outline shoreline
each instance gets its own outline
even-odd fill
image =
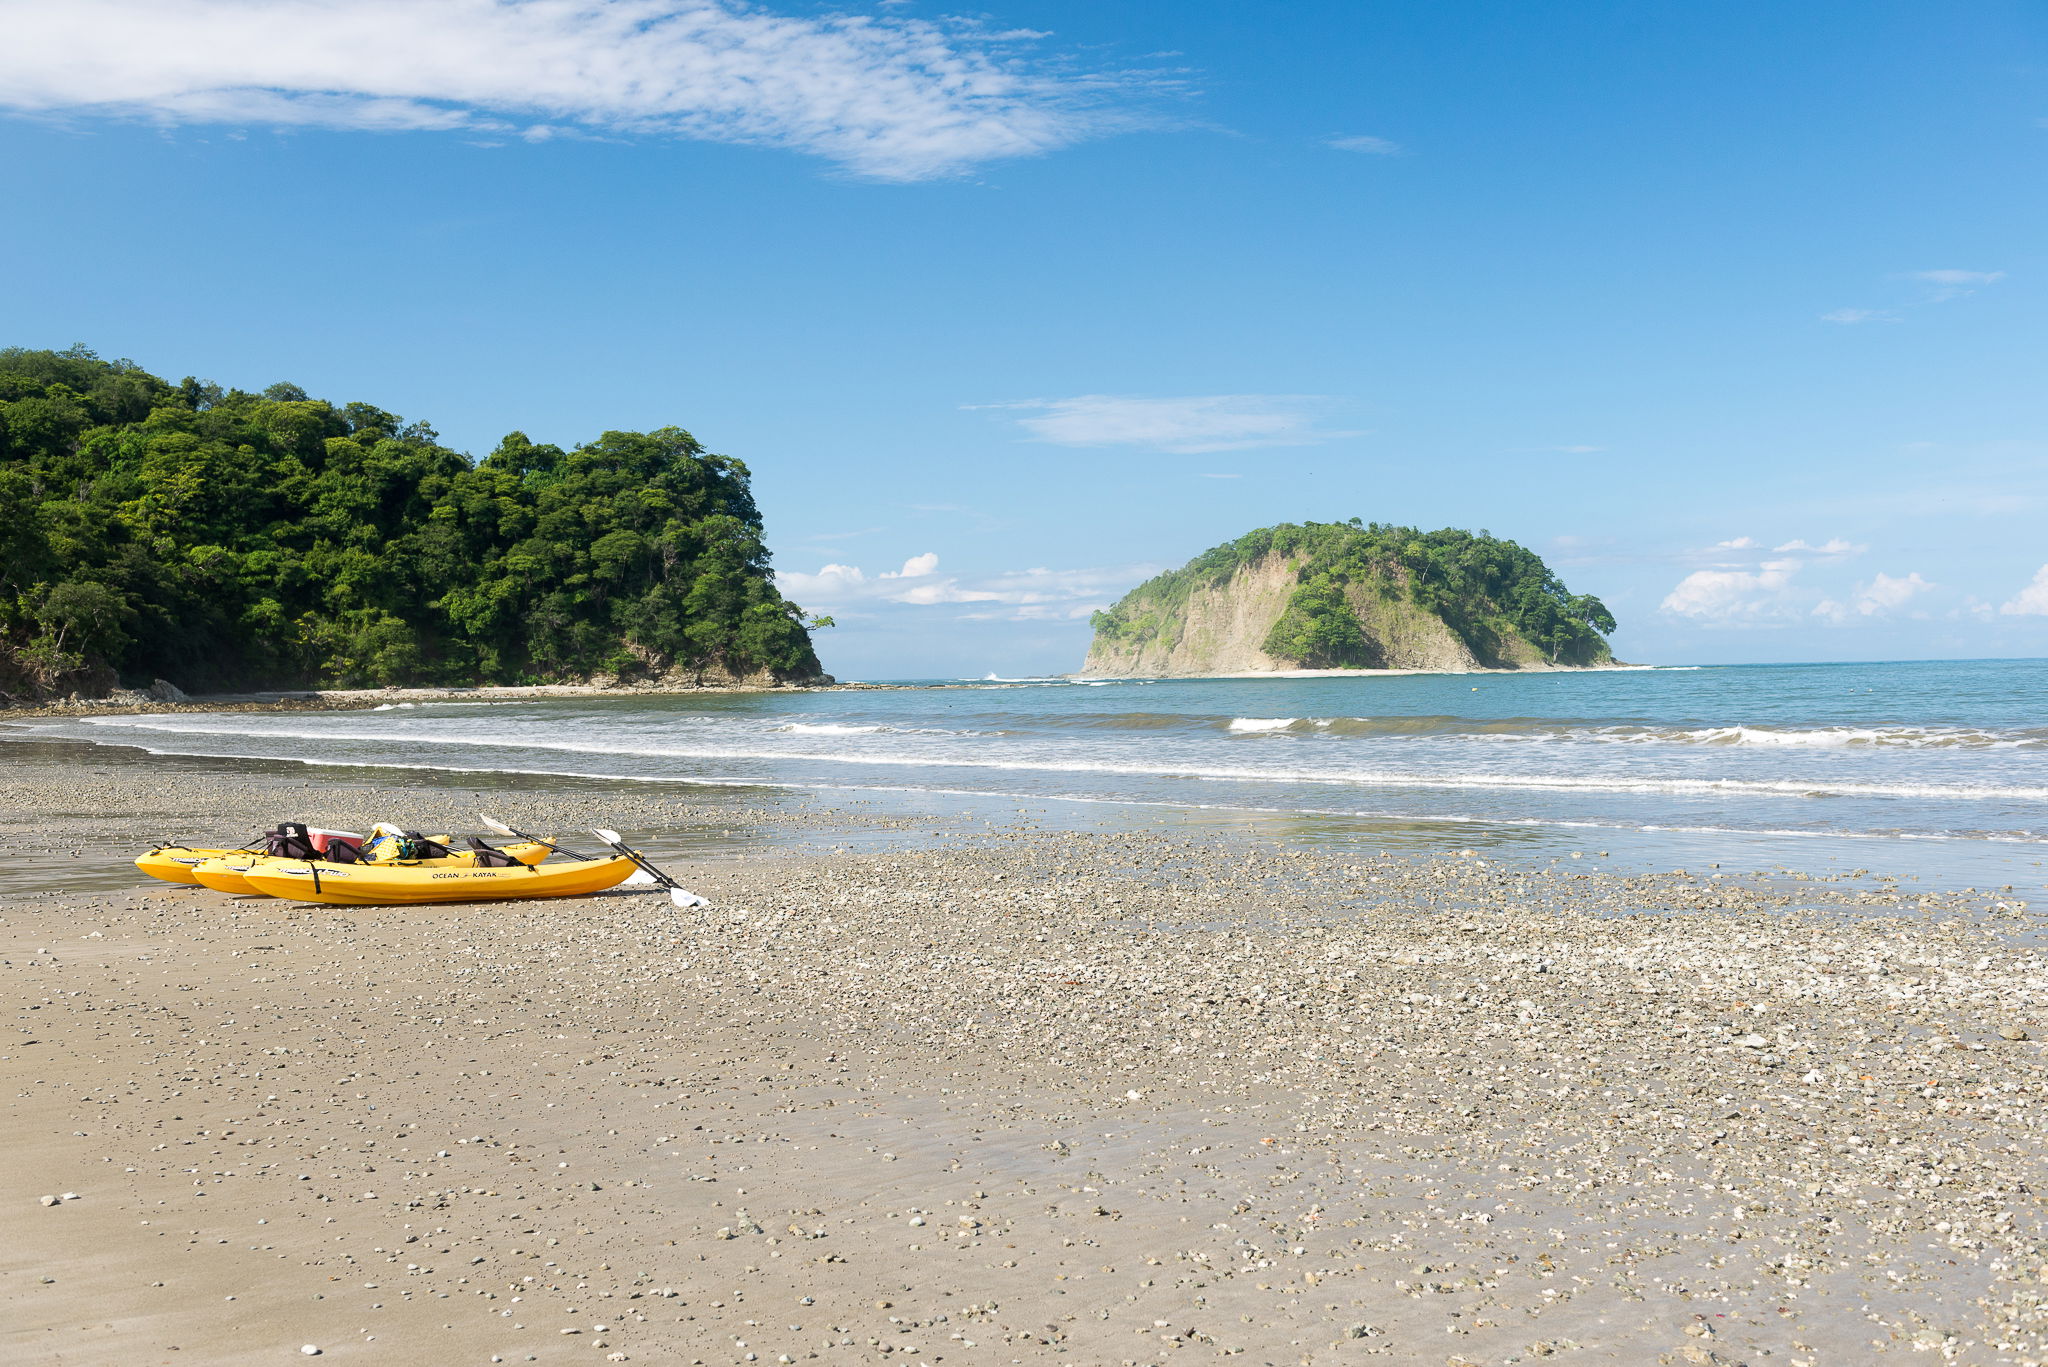
[[[1294,669],[1185,674],[1102,674],[1082,671],[1062,677],[1078,682],[1138,680],[1166,681],[1244,679],[1297,679],[1363,677],[1373,678],[1424,675],[1516,675],[1647,671],[1665,667],[1617,662],[1612,664],[1589,666],[1535,666],[1519,668],[1499,668],[1477,667],[1466,669],[1379,668]]]
[[[741,682],[659,686],[575,684],[497,685],[339,689],[321,688],[251,690],[213,694],[182,694],[167,700],[136,696],[140,690],[123,690],[132,696],[95,699],[76,697],[40,703],[0,702],[0,720],[125,715],[158,712],[269,712],[370,710],[389,703],[491,702],[583,698],[611,699],[726,694],[927,690],[973,686],[983,679],[911,683],[836,681],[761,685]],[[1523,669],[1307,669],[1176,675],[1100,675],[1077,672],[1052,678],[1075,682],[1294,679],[1431,675],[1513,675],[1651,670],[1658,666],[1617,664],[1582,667],[1567,666]]]
[[[570,792],[630,811],[689,810],[707,828],[733,825],[726,811],[783,824],[791,812],[813,821],[828,810],[859,819],[835,825],[832,839],[871,843],[867,829],[919,832],[931,837],[977,829],[990,821],[1087,834],[1197,832],[1221,846],[1278,839],[1305,848],[1423,853],[1462,849],[1522,864],[1587,857],[1612,870],[1657,874],[1676,868],[1769,868],[1788,878],[1904,880],[1928,892],[2041,886],[2040,842],[1866,831],[1627,822],[1593,823],[1569,817],[1489,817],[1430,812],[1362,811],[1151,797],[1134,797],[895,783],[850,786],[826,776],[750,777],[609,774],[566,769],[425,764],[413,767],[366,759],[192,753],[153,747],[142,738],[46,734],[37,723],[89,720],[94,713],[11,720],[0,713],[0,797],[10,764],[51,760],[95,774],[116,771],[175,792],[216,775],[241,776],[252,784],[282,782],[292,791],[470,793],[516,802],[522,795]],[[313,823],[347,829],[394,814],[332,813]],[[196,837],[199,826],[137,831],[141,840]],[[920,837],[890,837],[882,843],[917,844]],[[689,847],[701,855],[720,842],[713,840]],[[624,829],[635,821],[622,815],[607,823]]]
[[[574,698],[623,698],[743,693],[794,693],[824,691],[865,691],[894,688],[898,685],[835,681],[793,684],[708,683],[695,685],[617,686],[582,684],[502,685],[344,689],[284,689],[181,696],[169,702],[152,699],[81,699],[45,703],[0,705],[0,722],[15,718],[115,715],[187,711],[332,711],[365,710],[387,703],[488,702]]]
[[[693,820],[800,838],[857,813],[716,809],[672,795],[561,784],[484,798],[526,830],[616,823],[712,905],[683,911],[652,897],[343,911],[129,880],[14,894],[0,910],[0,970],[26,1009],[0,1051],[14,1161],[0,1171],[0,1198],[25,1233],[0,1254],[0,1356],[12,1361],[273,1362],[309,1343],[340,1361],[914,1362],[918,1363],[1407,1362],[1739,1362],[2048,1362],[2048,1314],[2038,1293],[2048,1084],[2033,910],[2014,900],[1742,876],[1636,875],[1454,855],[1412,858],[1156,832],[1073,834],[1000,823],[921,849],[676,858],[676,833]],[[0,838],[13,859],[118,872],[140,830],[204,818],[233,830],[270,816],[458,823],[483,795],[421,783],[90,765],[0,750]]]

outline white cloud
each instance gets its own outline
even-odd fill
[[[1937,586],[1917,572],[1911,572],[1906,576],[1897,578],[1878,571],[1870,582],[1857,585],[1847,604],[1828,598],[1814,606],[1813,614],[1840,624],[1859,617],[1868,618],[1888,615],[1919,595]]]
[[[1916,596],[1932,589],[1936,586],[1916,571],[1902,577],[1894,577],[1878,571],[1870,582],[1858,587],[1856,599],[1856,611],[1867,616],[1888,612],[1902,606]]]
[[[968,615],[979,618],[1008,617],[1017,620],[1059,620],[1086,616],[1161,569],[1156,564],[1054,571],[1043,567],[978,576],[941,575],[938,554],[929,552],[908,558],[901,571],[889,571],[870,577],[857,567],[830,563],[814,574],[778,570],[776,578],[783,593],[809,610],[835,610],[854,603],[890,603],[916,607],[962,604],[999,604],[1001,610]]]
[[[1999,614],[2013,616],[2048,616],[2048,565],[2044,565],[2036,573],[2031,581],[2012,598],[1998,608]]]
[[[1318,416],[1334,402],[1321,396],[1251,394],[1158,398],[1094,395],[969,406],[1038,413],[1016,420],[1039,441],[1071,446],[1132,446],[1179,454],[1191,454],[1262,447],[1308,445],[1361,433],[1318,428]]]
[[[786,571],[776,571],[777,584],[785,595],[798,602],[840,602],[861,595],[867,579],[858,567],[832,563],[824,565],[816,574]]]
[[[1786,606],[1786,593],[1803,564],[1795,560],[1765,561],[1757,570],[1713,569],[1694,571],[1683,579],[1660,603],[1660,610],[1678,615],[1719,620],[1742,620],[1782,614]]]
[[[1687,574],[1660,602],[1660,611],[1707,621],[1740,624],[1790,621],[1818,612],[1834,621],[1839,613],[1856,611],[1828,599],[1816,606],[1819,592],[1806,586],[1802,576],[1810,566],[1829,564],[1861,554],[1869,548],[1836,536],[1816,545],[1802,537],[1766,549],[1756,538],[1744,535],[1717,542],[1695,555],[1709,566]],[[1896,593],[1895,585],[1913,584],[1906,597],[1928,586],[1916,573],[1907,580],[1894,580],[1880,573],[1872,585],[1858,592]]]
[[[1890,310],[1859,308],[1841,308],[1819,315],[1821,321],[1846,325],[1852,325],[1877,322],[1882,323],[1895,323],[1900,321],[1899,315]]]
[[[899,571],[881,573],[880,579],[920,578],[934,573],[939,562],[939,558],[935,552],[926,552],[907,559]]]
[[[1831,558],[1841,558],[1863,554],[1869,546],[1852,543],[1837,536],[1817,546],[1802,539],[1795,539],[1773,547],[1774,554],[1802,553]],[[1748,538],[1741,538],[1743,542],[1754,545]]]
[[[1366,135],[1351,135],[1328,139],[1326,145],[1334,149],[1370,155],[1389,156],[1402,154],[1403,148],[1399,143],[1381,137]]]
[[[1019,46],[1041,35],[987,31],[970,23],[848,14],[781,15],[731,0],[61,0],[0,0],[0,108],[20,113],[143,117],[169,124],[292,125],[380,131],[461,131],[542,139],[563,134],[661,136],[792,148],[825,157],[859,174],[883,180],[912,180],[951,173],[991,159],[1039,154],[1136,121],[1116,100],[1154,81],[1132,73],[1060,74],[1027,61]]]

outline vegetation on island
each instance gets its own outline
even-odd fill
[[[705,449],[681,428],[609,433],[567,450],[512,433],[480,461],[442,445],[433,429],[365,403],[330,404],[285,383],[254,394],[188,378],[176,384],[77,346],[64,352],[0,349],[0,694],[30,698],[166,679],[188,688],[520,683],[697,676],[808,679],[820,673],[804,618],[775,588],[745,464]]]
[[[1299,583],[1263,643],[1263,652],[1275,660],[1306,668],[1374,667],[1384,663],[1381,647],[1360,617],[1360,605],[1373,601],[1411,605],[1437,617],[1482,664],[1508,663],[1523,642],[1549,664],[1581,666],[1611,662],[1606,639],[1616,622],[1599,598],[1571,593],[1537,554],[1514,542],[1456,529],[1429,531],[1352,519],[1344,523],[1283,524],[1250,532],[1140,586],[1091,620],[1099,643],[1133,648],[1177,631],[1191,596],[1226,586],[1240,570],[1278,557],[1291,563]]]

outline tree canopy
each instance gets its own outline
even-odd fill
[[[1260,529],[1205,552],[1180,569],[1155,577],[1091,620],[1098,634],[1112,640],[1143,642],[1173,627],[1192,593],[1226,585],[1240,569],[1276,556],[1293,560],[1300,583],[1263,644],[1266,655],[1315,668],[1375,665],[1375,645],[1363,631],[1352,602],[1355,593],[1402,596],[1439,617],[1483,662],[1501,659],[1507,633],[1518,635],[1554,664],[1601,664],[1612,658],[1604,638],[1617,624],[1598,598],[1571,593],[1537,554],[1514,542],[1452,528],[1430,531],[1353,519],[1346,522],[1286,524]]]
[[[64,352],[0,349],[0,692],[31,696],[163,677],[195,690],[263,686],[510,683],[661,676],[677,671],[804,680],[819,670],[800,610],[776,591],[745,464],[707,451],[684,429],[609,433],[567,450],[513,433],[479,461],[443,446],[432,428],[360,402],[333,405],[287,383],[254,394],[188,378],[176,384],[77,346]]]

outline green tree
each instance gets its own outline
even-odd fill
[[[703,449],[684,429],[608,433],[568,450],[512,434],[480,462],[442,446],[432,427],[366,403],[329,404],[286,382],[255,394],[189,378],[175,385],[77,346],[63,352],[0,349],[0,692],[40,692],[93,679],[171,677],[191,688],[329,683],[508,682],[680,669],[805,679],[818,669],[801,615],[775,591],[745,464]]]

